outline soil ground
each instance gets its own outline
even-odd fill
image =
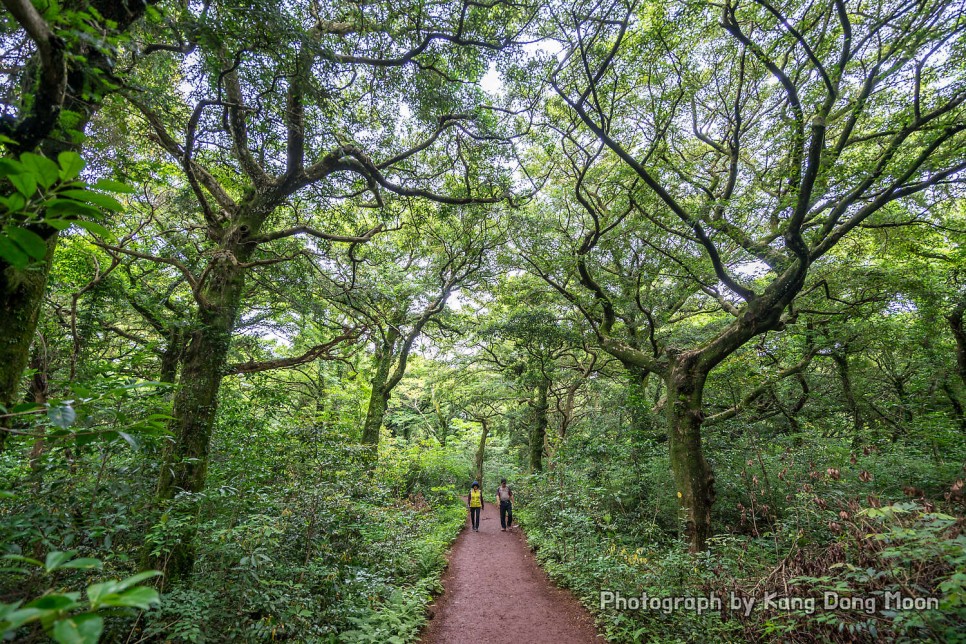
[[[488,502],[481,515],[480,532],[472,532],[468,524],[458,538],[450,554],[449,565],[443,578],[444,592],[431,608],[431,618],[420,639],[421,644],[601,644],[605,641],[597,634],[591,615],[570,593],[553,585],[545,573],[537,564],[519,528],[501,532],[498,508]]]

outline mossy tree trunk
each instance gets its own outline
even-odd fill
[[[685,526],[685,535],[692,552],[705,550],[707,540],[711,533],[711,511],[715,498],[713,473],[703,454],[701,429],[704,418],[703,409],[703,393],[707,374],[698,368],[697,353],[681,353],[673,359],[666,382],[668,391],[666,409],[669,427],[668,431],[670,459],[676,491],[682,510]]]
[[[174,401],[172,429],[175,439],[172,447],[165,456],[159,491],[160,498],[172,498],[177,491],[197,492],[203,489],[207,462],[208,443],[215,416],[218,393],[223,376],[232,334],[244,284],[244,273],[228,265],[222,264],[210,272],[210,283],[206,290],[207,307],[199,311],[198,327],[192,331],[185,353],[180,384]]]
[[[392,367],[394,348],[399,336],[395,329],[390,329],[385,338],[380,344],[374,357],[374,370],[371,382],[371,392],[362,434],[362,444],[376,448],[379,442],[380,433],[391,396],[392,387],[390,374]]]
[[[374,370],[371,382],[371,394],[362,433],[362,443],[371,448],[375,452],[378,448],[380,432],[385,418],[392,392],[404,376],[413,345],[430,319],[442,312],[453,288],[465,276],[454,276],[443,284],[440,294],[422,311],[405,334],[398,329],[404,324],[404,315],[389,321],[383,320],[385,327],[383,331],[373,359]]]
[[[852,416],[853,424],[853,438],[857,439],[864,425],[864,420],[855,395],[851,380],[850,371],[850,367],[847,353],[833,352],[831,356],[836,365],[837,371],[845,397],[848,410]]]
[[[36,329],[47,280],[56,244],[56,230],[47,240],[47,255],[42,265],[32,266],[25,270],[18,269],[0,260],[0,405],[8,409],[19,400],[21,379],[30,359],[30,348]]]
[[[6,147],[11,153],[18,154],[39,149],[46,156],[54,160],[60,152],[77,149],[71,136],[62,130],[60,117],[64,112],[72,115],[71,130],[83,131],[101,105],[103,90],[100,79],[112,78],[114,59],[107,48],[91,45],[81,38],[77,50],[64,57],[63,44],[57,37],[56,55],[49,62],[52,68],[46,68],[43,56],[34,55],[23,75],[23,96],[34,96],[34,104],[22,114],[19,122],[6,121],[0,131],[12,141]],[[41,224],[29,228],[46,242],[46,258],[22,271],[0,259],[0,405],[8,407],[17,399],[22,377],[27,364],[59,235],[55,228]],[[89,3],[65,3],[64,9],[95,9],[104,20],[102,35],[109,38],[121,34],[142,17],[148,5],[155,1],[95,0]],[[24,6],[13,18],[22,24],[30,12]],[[6,433],[0,431],[0,448]],[[44,20],[37,14],[35,19],[39,25]],[[43,23],[42,32],[51,29]],[[27,29],[32,36],[37,30]],[[50,43],[37,43],[42,48]],[[54,92],[51,84],[59,85]]]
[[[966,386],[966,328],[964,328],[964,315],[966,315],[966,297],[964,297],[947,317],[948,322],[956,343],[956,371],[964,386]]]
[[[480,484],[481,489],[483,489],[483,468],[485,456],[486,441],[488,436],[489,428],[489,424],[486,418],[480,418],[481,430],[481,434],[475,456],[475,478]]]
[[[548,422],[548,412],[549,408],[548,397],[551,382],[546,377],[537,384],[534,401],[532,405],[533,415],[529,441],[529,455],[530,471],[535,472],[543,471],[543,460]]]
[[[236,263],[226,259],[216,259],[202,296],[203,305],[199,310],[196,328],[191,331],[185,353],[178,387],[176,391],[170,428],[174,438],[164,455],[158,491],[159,500],[170,500],[180,492],[198,493],[205,488],[211,436],[216,414],[218,397],[245,282],[244,270],[238,268]],[[183,578],[190,574],[194,561],[193,535],[188,535],[174,547],[165,566],[169,580]]]

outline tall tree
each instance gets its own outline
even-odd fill
[[[362,443],[373,446],[377,445],[392,392],[404,376],[411,351],[429,323],[438,320],[452,295],[460,289],[469,287],[490,275],[492,250],[504,241],[499,220],[489,221],[490,214],[477,209],[443,207],[404,225],[403,236],[370,246],[359,253],[359,266],[351,266],[342,282],[345,295],[339,298],[373,333],[375,342],[372,369],[370,398],[362,435]]]
[[[115,73],[117,40],[143,17],[152,0],[81,0],[48,4],[43,10],[28,0],[4,0],[3,4],[12,20],[4,19],[0,25],[6,50],[3,77],[0,86],[6,95],[0,122],[0,143],[10,158],[37,150],[50,159],[56,159],[60,153],[76,150],[87,126],[118,79]],[[36,328],[60,227],[48,224],[44,218],[26,217],[10,198],[18,193],[12,184],[0,186],[5,208],[0,213],[0,249],[18,241],[7,238],[11,225],[47,249],[42,258],[23,269],[5,252],[0,252],[0,405],[9,406],[16,398]]]
[[[175,267],[189,285],[198,311],[188,333],[171,423],[174,440],[163,464],[159,492],[163,500],[181,491],[196,492],[204,488],[209,443],[228,352],[252,272],[311,254],[325,258],[333,244],[355,247],[379,234],[405,199],[428,200],[455,206],[502,201],[510,187],[503,168],[482,162],[505,149],[500,120],[481,107],[477,85],[457,82],[452,75],[478,79],[485,52],[498,51],[515,37],[515,20],[491,22],[488,8],[471,4],[446,6],[440,13],[418,5],[404,12],[386,3],[322,7],[314,3],[270,7],[213,3],[199,16],[189,16],[180,33],[192,33],[191,46],[172,47],[141,70],[142,91],[125,95],[143,119],[149,136],[182,171],[181,183],[192,191],[201,219],[190,230],[201,251],[192,265],[176,257],[105,243],[106,250]],[[191,568],[190,549],[185,548],[168,571],[179,574]],[[191,91],[172,92],[170,77],[184,77]]]
[[[589,4],[556,15],[557,35],[566,46],[550,75],[560,103],[552,114],[569,115],[570,123],[559,127],[577,211],[565,215],[583,231],[573,243],[572,281],[553,275],[540,260],[532,264],[587,315],[603,349],[642,374],[655,373],[665,380],[671,461],[691,549],[703,550],[710,532],[715,480],[702,448],[705,385],[712,370],[758,335],[780,331],[796,321],[794,300],[809,287],[809,274],[846,236],[865,224],[934,217],[928,206],[963,178],[966,74],[955,61],[966,43],[963,7],[942,2],[879,2],[859,8],[840,1],[775,5],[759,0],[748,2],[664,4],[649,2]],[[721,312],[686,335],[669,334],[661,328],[674,321],[674,306]],[[678,286],[671,300],[653,298],[674,284]],[[621,246],[616,276],[611,248]],[[644,253],[664,260],[642,260]]]

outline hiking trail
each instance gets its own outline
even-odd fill
[[[430,619],[422,633],[420,644],[603,644],[604,639],[598,635],[591,615],[570,593],[555,586],[537,563],[518,526],[507,532],[501,532],[498,507],[488,502],[481,515],[480,532],[473,532],[467,523],[450,553],[449,565],[442,579],[444,591],[432,606]]]

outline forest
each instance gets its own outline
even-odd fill
[[[581,602],[603,642],[966,642],[966,4],[950,0],[0,0],[0,634],[18,642],[428,642],[423,631],[452,587],[443,581],[452,544],[520,539],[552,582]],[[468,534],[467,493],[478,480],[488,509],[502,477],[512,484],[518,536],[503,535],[490,519],[480,535]],[[696,610],[681,599],[719,598],[720,610]],[[635,610],[615,597],[655,599]],[[496,565],[480,557],[471,575]]]

